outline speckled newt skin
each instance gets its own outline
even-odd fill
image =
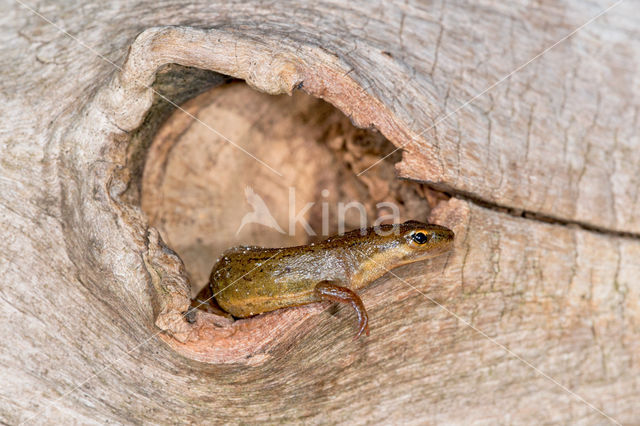
[[[282,308],[329,300],[352,304],[358,316],[359,328],[356,338],[363,332],[368,333],[368,318],[363,303],[354,291],[367,285],[395,267],[437,256],[450,250],[455,234],[445,227],[412,221],[395,225],[388,225],[353,231],[310,245],[281,248],[237,247],[226,250],[213,268],[210,278],[211,290],[220,307],[235,317],[243,318]]]

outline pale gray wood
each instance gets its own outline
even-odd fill
[[[419,138],[419,133],[600,12],[611,3],[558,2],[540,3],[510,2],[339,3],[183,2],[139,2],[50,2],[37,5],[41,14],[124,70],[119,70],[17,3],[3,2],[0,149],[0,276],[0,319],[4,325],[0,367],[0,414],[10,424],[30,419],[38,423],[83,422],[345,421],[483,422],[487,423],[604,422],[608,419],[504,351],[502,344],[622,423],[638,419],[640,312],[638,182],[640,158],[638,147],[638,2],[626,1]],[[374,125],[398,147],[413,139],[398,168],[402,176],[435,184],[456,196],[437,207],[432,219],[455,228],[458,236],[454,255],[398,270],[397,275],[496,340],[489,340],[391,275],[362,292],[372,319],[372,338],[351,342],[351,312],[341,308],[335,317],[318,306],[286,311],[232,325],[211,316],[193,325],[177,320],[188,304],[188,284],[179,258],[161,243],[136,203],[134,153],[144,152],[145,135],[134,134],[155,99],[148,88],[160,67],[173,62],[235,76],[268,93],[287,93],[302,82],[304,90],[331,101],[361,126]],[[197,346],[194,334],[205,323],[213,328],[200,363],[181,356]],[[561,220],[556,225],[513,215],[521,211]],[[238,329],[236,339],[213,339],[231,327]],[[587,225],[588,230],[566,225],[574,222]],[[221,82],[218,75],[202,85]]]

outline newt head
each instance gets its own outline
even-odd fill
[[[454,238],[454,232],[443,226],[423,223],[416,221],[409,221],[399,225],[398,233],[396,238],[399,238],[401,257],[399,264],[409,263],[434,257],[447,252],[452,249]]]

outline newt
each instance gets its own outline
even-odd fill
[[[238,246],[225,251],[212,269],[209,282],[211,291],[219,306],[234,317],[244,318],[283,308],[324,301],[348,303],[353,307],[357,315],[359,328],[355,338],[365,332],[369,336],[368,317],[364,304],[355,291],[366,286],[392,269],[402,265],[434,257],[451,250],[455,233],[446,227],[413,221],[408,221],[400,224],[386,225],[351,231],[319,242],[301,246],[278,248],[265,248],[253,246]]]

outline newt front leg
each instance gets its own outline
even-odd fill
[[[330,301],[344,303],[349,303],[354,309],[358,318],[359,330],[353,340],[357,339],[364,331],[369,337],[368,318],[366,310],[362,301],[356,293],[348,288],[337,285],[329,281],[322,281],[315,286],[315,292],[322,301]]]

